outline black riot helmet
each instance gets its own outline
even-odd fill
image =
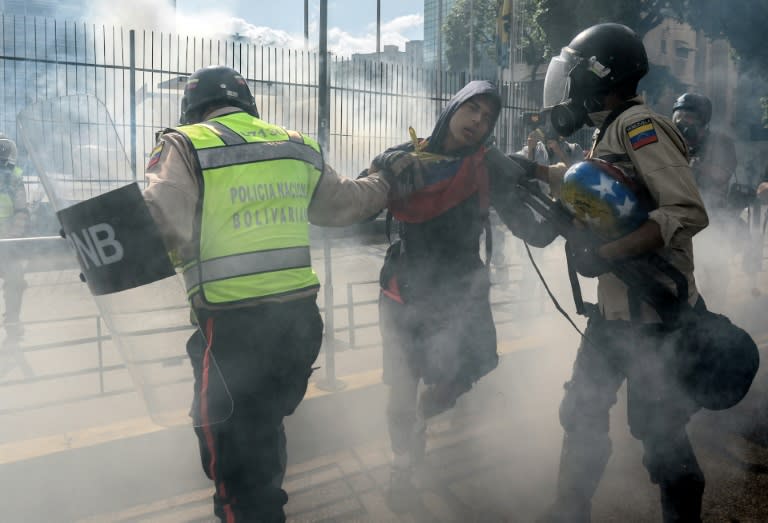
[[[708,97],[700,94],[692,93],[684,93],[678,98],[673,106],[672,121],[684,137],[692,155],[698,155],[699,150],[708,135],[708,124],[711,118],[712,112],[712,104]]]
[[[16,166],[18,153],[16,143],[3,133],[0,133],[0,169],[12,170]]]
[[[253,97],[245,79],[234,69],[224,66],[209,66],[196,70],[187,81],[181,103],[180,124],[186,124],[197,123],[201,121],[206,110],[212,107],[229,105],[237,107],[256,117],[260,117]]]
[[[679,110],[688,111],[695,114],[700,118],[702,125],[708,124],[712,115],[712,104],[709,98],[703,95],[695,93],[683,93],[676,101],[673,106],[673,114]]]
[[[626,26],[614,23],[605,23],[593,26],[581,32],[561,51],[560,55],[552,59],[547,70],[544,87],[544,109],[549,110],[553,127],[561,136],[568,136],[586,124],[591,124],[588,114],[604,109],[604,97],[611,92],[631,90],[633,95],[638,82],[648,71],[649,66],[646,51],[642,41],[636,33]]]

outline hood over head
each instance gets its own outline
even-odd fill
[[[453,96],[441,113],[431,135],[426,151],[436,153],[441,152],[443,142],[449,131],[449,123],[452,117],[460,106],[471,98],[480,95],[484,95],[492,99],[496,109],[493,119],[488,132],[482,139],[481,144],[485,142],[492,134],[501,109],[501,98],[495,85],[490,82],[483,80],[476,80],[470,82],[466,85]],[[476,147],[469,150],[460,152],[460,154],[467,154],[475,151]]]

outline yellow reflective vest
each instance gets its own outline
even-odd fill
[[[16,166],[9,174],[6,182],[0,188],[0,225],[5,225],[13,216],[15,211],[14,206],[17,192],[22,183],[22,170]]]
[[[310,264],[308,207],[323,170],[323,158],[319,145],[312,139],[263,121],[244,112],[236,112],[176,129],[191,141],[197,156],[201,198],[197,215],[195,257],[184,261],[183,273],[189,298],[199,293],[208,304],[236,303],[256,298],[279,295],[319,287],[319,281]]]

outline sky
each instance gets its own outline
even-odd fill
[[[250,37],[258,44],[303,47],[304,19],[304,0],[218,0],[212,9],[210,0],[176,0],[176,17],[182,26],[195,27],[200,21],[201,29],[230,25],[233,31]],[[328,0],[328,46],[332,52],[345,56],[355,53],[375,52],[376,42],[376,0]],[[382,45],[393,44],[403,50],[406,40],[423,40],[423,2],[416,0],[381,0]],[[316,48],[318,39],[319,0],[309,0],[310,41]]]

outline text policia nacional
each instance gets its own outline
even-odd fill
[[[297,199],[305,203],[309,196],[309,186],[305,183],[280,182],[245,185],[229,188],[230,204],[243,204],[241,203]],[[300,203],[295,206],[287,206],[263,208],[257,205],[252,209],[248,209],[232,214],[232,220],[233,228],[249,227],[290,223],[304,223],[308,220],[306,206]]]

